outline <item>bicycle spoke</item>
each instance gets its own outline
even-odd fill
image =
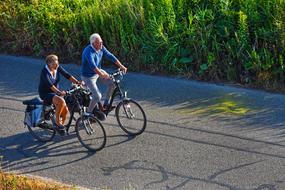
[[[105,131],[101,123],[91,116],[86,116],[88,117],[79,118],[76,123],[76,133],[81,144],[86,148],[91,151],[96,151],[100,150],[105,146],[106,140],[106,136]]]
[[[127,133],[131,135],[136,135],[141,134],[144,130],[146,126],[146,117],[144,111],[138,103],[132,100],[127,100],[122,102],[121,102],[117,110],[116,111],[116,116],[119,124],[122,129]]]

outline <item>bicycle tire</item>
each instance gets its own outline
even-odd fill
[[[28,125],[26,125],[26,126],[33,137],[37,140],[41,142],[47,142],[51,141],[54,137],[56,133],[56,131],[54,129],[41,127],[38,126],[32,127]]]
[[[120,102],[116,108],[115,113],[117,120],[118,123],[122,130],[128,134],[134,136],[139,135],[144,132],[145,128],[146,128],[147,122],[146,115],[142,107],[135,101],[131,99],[127,99]],[[127,124],[127,122],[129,122],[132,124]]]
[[[80,117],[77,119],[75,128],[76,134],[80,143],[87,149],[92,152],[95,152],[100,150],[104,148],[106,144],[106,134],[105,130],[100,121],[96,118],[92,116],[84,116],[82,117],[84,118]],[[93,144],[94,140],[96,140],[96,144]]]

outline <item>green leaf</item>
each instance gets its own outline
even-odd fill
[[[178,60],[177,58],[174,58],[172,62],[173,65],[177,65],[176,64]]]
[[[208,65],[206,64],[202,64],[201,66],[200,64],[200,68],[203,72],[204,71],[208,69]]]
[[[178,60],[180,61],[178,62],[186,64],[189,63],[190,63],[194,60],[192,58],[188,57],[184,57]]]
[[[250,70],[254,68],[254,66],[252,62],[248,62],[244,63],[244,66],[246,70]]]

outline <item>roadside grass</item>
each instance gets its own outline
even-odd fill
[[[0,52],[11,54],[29,55],[43,57],[53,52],[57,53],[63,61],[81,63],[81,52],[88,42],[88,38],[92,33],[97,32],[101,34],[105,44],[130,70],[182,76],[197,80],[216,82],[230,82],[270,90],[278,90],[279,86],[284,89],[285,69],[285,0],[245,0],[241,1],[221,0],[204,1],[198,0],[113,0],[101,2],[96,0],[2,0],[0,4]]]
[[[39,177],[26,176],[17,174],[15,173],[11,173],[3,172],[0,166],[0,190],[88,190],[84,188],[77,188],[76,186],[72,186],[66,185],[56,182],[49,180],[43,179]],[[131,184],[127,184],[129,185],[123,190],[136,190],[137,188]],[[106,187],[105,187],[97,189],[104,190],[111,190],[113,189]]]
[[[74,186],[70,186],[66,185],[53,181],[41,178],[40,177],[30,176],[21,175],[16,173],[10,172],[4,172],[1,166],[2,166],[3,162],[3,156],[0,155],[0,190],[76,190],[78,189]]]
[[[38,177],[21,175],[16,173],[10,172],[5,172],[3,171],[1,166],[3,162],[3,156],[0,155],[0,190],[76,190],[78,189],[74,186],[70,186],[62,184],[61,183],[45,179]]]
[[[13,173],[8,173],[1,171],[0,172],[0,189],[3,190],[76,190],[78,189],[74,186],[69,186],[65,185],[55,182],[49,181],[51,180],[46,180],[35,177],[26,176]]]

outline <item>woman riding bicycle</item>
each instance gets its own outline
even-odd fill
[[[40,77],[40,81],[38,89],[39,95],[42,100],[43,100],[45,105],[49,105],[53,104],[55,106],[56,123],[55,129],[57,129],[61,135],[65,133],[65,128],[63,125],[65,121],[67,113],[68,113],[68,108],[63,97],[64,96],[66,95],[66,92],[59,89],[60,74],[62,75],[67,79],[74,83],[79,84],[83,84],[81,83],[83,82],[79,81],[66,71],[63,67],[59,65],[58,56],[53,54],[51,54],[46,57],[46,64],[44,68],[42,69]]]

